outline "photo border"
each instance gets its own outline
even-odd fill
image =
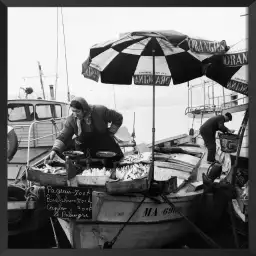
[[[256,31],[255,27],[256,21],[256,3],[252,0],[241,1],[237,0],[223,0],[207,1],[171,0],[173,1],[163,0],[154,1],[130,0],[126,1],[110,0],[106,1],[102,0],[75,0],[71,1],[65,0],[64,1],[40,0],[35,1],[31,0],[0,0],[0,25],[1,29],[0,52],[1,70],[0,68],[1,90],[0,101],[2,106],[0,132],[3,136],[0,137],[1,141],[1,154],[0,187],[1,192],[0,209],[0,254],[9,255],[23,255],[36,254],[37,256],[45,255],[49,256],[58,254],[64,256],[72,252],[78,255],[84,255],[84,250],[56,249],[7,249],[7,235],[8,237],[7,213],[6,209],[7,205],[7,171],[7,165],[6,161],[7,157],[7,141],[5,136],[7,129],[7,112],[6,110],[7,102],[7,23],[8,7],[58,7],[56,6],[69,7],[77,6],[84,7],[177,7],[249,7],[249,54],[250,58],[249,73],[249,116],[253,117],[252,113],[256,113],[256,104],[254,104],[252,98],[255,93],[256,79],[256,71],[251,67],[256,67],[256,56],[255,52],[256,42],[255,36],[252,31]],[[131,250],[126,249],[104,250],[86,250],[86,256],[97,255],[97,253],[114,254],[125,256],[131,253],[139,255],[143,252],[148,255],[159,253],[168,255],[172,254],[172,256],[189,254],[191,256],[200,254],[213,255],[219,254],[220,255],[228,254],[237,255],[248,255],[256,252],[256,238],[256,231],[256,186],[255,182],[256,178],[255,171],[253,171],[255,160],[253,156],[256,149],[254,144],[250,142],[249,151],[250,158],[249,165],[250,193],[249,204],[249,250],[237,250],[195,249],[191,250],[183,249],[159,249]],[[256,141],[255,136],[255,126],[256,118],[251,118],[249,124],[249,137],[251,142]],[[235,33],[234,29],[231,33]]]

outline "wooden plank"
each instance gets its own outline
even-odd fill
[[[198,162],[200,159],[200,158],[186,154],[180,153],[176,153],[178,154],[170,154],[170,158],[169,161],[175,161],[186,164],[195,166]]]
[[[35,209],[36,207],[36,202],[34,201],[27,201],[29,202],[23,201],[9,201],[8,204],[8,210],[27,209]]]
[[[162,180],[162,177],[165,177],[166,180],[171,177],[172,177],[176,176],[177,178],[185,180],[189,178],[190,174],[190,173],[179,170],[168,168],[161,167],[159,166],[155,166],[154,171],[154,179],[157,180]]]
[[[184,146],[180,146],[180,148],[190,153],[199,153],[197,154],[202,153],[205,151],[201,148],[199,147]]]
[[[168,142],[179,139],[181,139],[188,136],[187,134],[183,134],[175,136],[160,140],[155,142],[155,146]],[[149,147],[152,147],[152,143],[146,145]]]
[[[67,184],[67,175],[56,174],[46,173],[43,172],[34,168],[29,168],[28,171],[28,175],[27,179],[30,181],[36,182],[43,186],[47,185],[64,186]]]
[[[156,166],[164,168],[168,168],[178,170],[184,172],[191,173],[193,169],[193,168],[185,166],[184,166],[177,164],[168,162],[164,162],[156,161],[154,162],[155,166]]]

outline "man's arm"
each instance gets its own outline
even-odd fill
[[[223,133],[228,132],[230,132],[230,130],[224,125],[224,121],[219,121],[218,126],[219,130],[223,132]]]

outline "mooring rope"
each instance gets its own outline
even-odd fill
[[[125,227],[137,211],[140,207],[144,201],[146,197],[147,196],[144,196],[142,201],[141,201],[137,207],[133,212],[126,222],[124,223],[122,227],[118,232],[114,238],[109,242],[105,242],[103,246],[103,249],[111,249],[115,243],[117,239],[120,235]]]

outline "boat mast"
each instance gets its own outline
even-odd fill
[[[114,84],[112,85],[113,87],[112,86],[113,90],[114,102],[114,107],[116,110],[116,101],[115,92],[115,88]]]
[[[188,92],[188,110],[189,108],[189,92],[190,90],[189,85],[189,81],[187,82]]]
[[[204,110],[205,108],[205,79],[203,84],[204,98]]]
[[[56,70],[55,83],[54,87],[55,91],[54,96],[56,101],[57,96],[56,98],[56,94],[57,87],[58,73],[58,52],[59,36],[59,21],[58,23],[59,18],[58,11],[58,6],[57,9],[57,28],[56,26],[57,32],[56,30],[57,36],[56,42],[57,46],[56,44],[57,49],[56,64]]]
[[[41,65],[38,60],[39,73],[41,86],[42,91],[43,95],[43,99],[45,99],[45,95],[43,82],[42,75],[43,75],[42,72]]]
[[[70,92],[69,88],[68,73],[67,62],[66,49],[65,36],[64,23],[63,19],[62,6],[61,8],[61,12],[62,22],[63,34],[64,42],[65,58],[66,69],[67,83],[67,99],[69,103],[70,101]]]
[[[225,109],[225,91],[223,86],[222,90],[223,88],[223,105]]]

